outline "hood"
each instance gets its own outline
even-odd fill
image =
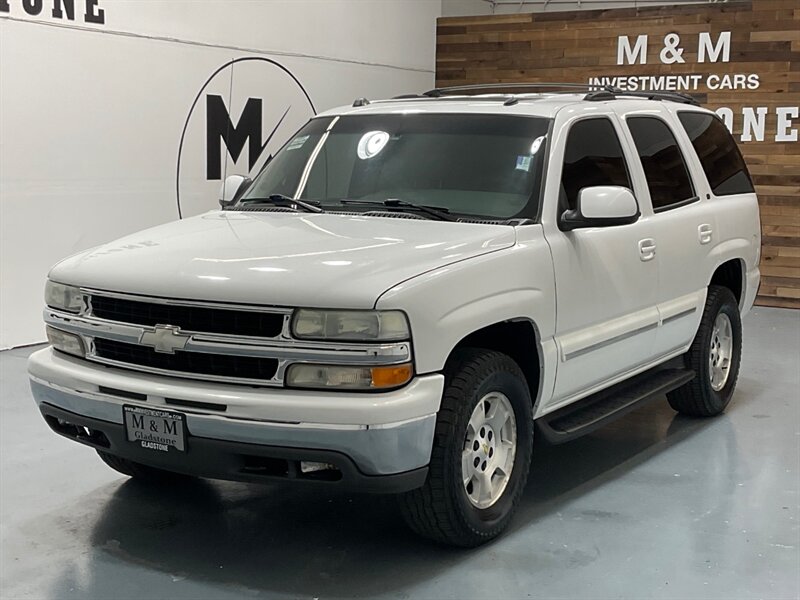
[[[104,290],[174,298],[284,306],[314,306],[336,308],[371,308],[381,293],[403,281],[430,270],[513,245],[516,239],[515,228],[505,225],[458,223],[428,220],[328,214],[218,211],[149,229],[65,259],[53,268],[49,277],[58,282]]]

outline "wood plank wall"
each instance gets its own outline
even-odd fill
[[[447,17],[438,19],[436,73],[437,87],[467,84],[551,81],[588,83],[590,77],[638,75],[702,74],[699,89],[688,91],[709,108],[729,107],[733,113],[732,128],[754,178],[761,208],[763,243],[761,269],[762,281],[757,302],[762,305],[800,307],[800,141],[775,141],[778,124],[777,108],[800,106],[800,0],[755,0],[744,2],[587,11],[511,14],[471,17]],[[731,31],[730,62],[698,62],[698,34],[708,31],[714,43],[722,31]],[[627,35],[632,46],[640,34],[648,34],[647,64],[617,65],[618,36]],[[744,122],[743,107],[767,107],[764,141],[740,141]],[[756,89],[709,89],[707,75],[758,74],[760,86]],[[659,58],[666,34],[678,33],[685,63],[663,64]],[[793,130],[800,130],[800,118],[793,118]]]

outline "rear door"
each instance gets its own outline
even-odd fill
[[[686,156],[692,156],[690,144],[674,116],[658,105],[641,111],[628,111],[621,117],[637,155],[633,168],[643,176],[647,185],[645,193],[653,210],[652,227],[658,271],[657,303],[660,322],[654,348],[656,358],[679,352],[691,343],[702,315],[708,282],[713,267],[709,266],[710,256],[715,245],[716,219],[712,206],[708,203],[705,183],[701,178],[695,161],[689,162]]]

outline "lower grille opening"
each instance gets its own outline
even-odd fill
[[[147,396],[148,395],[104,386],[99,386],[98,388],[99,392],[109,395],[130,399],[141,401],[147,401]]]
[[[276,458],[257,456],[250,456],[244,455],[244,465],[241,469],[241,472],[254,475],[259,475],[277,477],[289,477],[289,467],[290,461]]]
[[[182,351],[177,351],[173,354],[160,353],[149,347],[96,337],[94,341],[96,356],[124,363],[168,371],[256,380],[270,380],[275,376],[278,366],[277,359],[243,356],[222,355]]]
[[[324,463],[289,460],[271,457],[243,455],[244,465],[239,472],[251,475],[320,481],[327,481],[334,482],[342,479],[342,473],[335,465]]]
[[[188,408],[194,408],[214,411],[221,412],[225,412],[227,409],[227,405],[206,402],[169,398],[165,398],[165,403],[169,405]]]
[[[110,442],[103,432],[84,426],[71,423],[62,419],[51,416],[46,416],[45,419],[48,425],[56,432],[67,437],[96,446],[104,448],[110,448]]]

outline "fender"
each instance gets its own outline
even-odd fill
[[[459,342],[475,331],[500,322],[524,319],[533,322],[537,332],[542,364],[546,370],[540,379],[543,390],[550,390],[556,362],[555,345],[553,341],[555,318],[555,296],[553,268],[548,248],[538,226],[525,226],[531,231],[526,240],[512,247],[430,271],[390,288],[379,297],[376,303],[377,309],[402,308],[408,315],[411,324],[416,370],[421,374],[441,371],[450,354]]]

